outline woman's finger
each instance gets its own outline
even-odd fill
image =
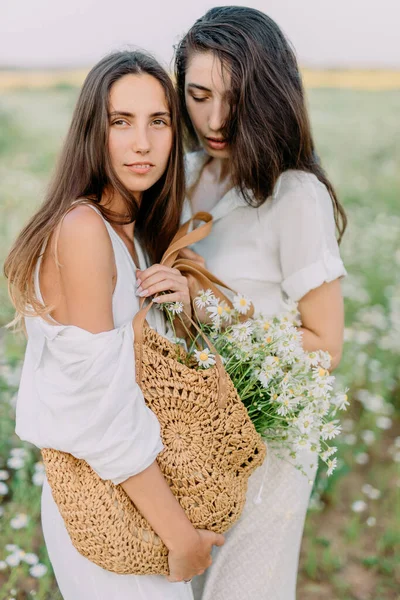
[[[146,297],[151,296],[158,293],[168,291],[178,291],[185,292],[185,291],[189,294],[188,286],[186,282],[185,278],[179,279],[166,278],[156,282],[145,289],[145,288],[141,286],[137,289],[137,293],[139,297]]]
[[[141,283],[145,282],[147,279],[157,273],[172,273],[176,275],[181,275],[178,269],[168,267],[164,265],[156,264],[143,271],[137,272],[137,281]]]
[[[186,278],[180,275],[176,275],[173,273],[158,272],[153,275],[146,280],[141,283],[137,289],[137,294],[140,296],[142,292],[147,292],[146,296],[155,293],[154,287],[161,284],[168,287],[163,288],[166,290],[173,290],[184,289],[187,287]]]
[[[189,301],[189,296],[185,295],[184,295],[180,292],[173,292],[175,293],[166,294],[160,295],[162,296],[157,296],[152,299],[152,301],[158,304],[164,303],[168,303],[181,302],[186,305]]]

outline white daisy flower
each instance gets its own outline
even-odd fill
[[[307,352],[309,353],[305,353],[306,361],[308,366],[314,367],[318,366],[320,361],[319,354],[318,352]]]
[[[325,462],[334,454],[336,453],[337,449],[338,448],[333,446],[331,447],[330,447],[321,454],[321,459]]]
[[[252,333],[253,329],[251,321],[246,321],[233,326],[232,325],[231,332],[233,337],[235,341],[242,342],[246,342]]]
[[[366,522],[369,527],[372,527],[376,525],[376,518],[371,516],[371,517],[368,518]]]
[[[215,299],[215,297],[210,289],[206,289],[208,290],[200,290],[198,294],[194,300],[196,307],[200,309],[205,308],[205,307],[210,305]]]
[[[369,456],[368,454],[364,452],[361,452],[357,454],[355,458],[355,462],[360,465],[364,465],[368,463],[369,461]]]
[[[233,305],[235,309],[240,314],[244,315],[250,310],[252,303],[245,295],[241,294],[238,294],[234,296],[233,301]]]
[[[322,427],[321,434],[322,439],[325,440],[329,439],[328,440],[332,439],[337,436],[341,432],[341,428],[339,424],[339,421],[336,420],[325,423]]]
[[[270,381],[276,376],[283,374],[283,373],[280,367],[281,363],[279,357],[275,356],[268,356],[264,361],[258,376],[259,381],[263,384],[264,387],[268,388]]]
[[[38,563],[30,568],[29,572],[32,577],[36,578],[40,578],[44,576],[47,572],[47,568],[44,564],[40,563]]]
[[[32,566],[37,564],[39,561],[39,559],[37,555],[33,553],[26,553],[23,558],[22,560],[27,564]]]
[[[348,401],[348,397],[346,393],[341,393],[343,394],[339,394],[333,399],[333,403],[338,409],[343,411],[347,409],[347,408],[350,404]]]
[[[296,407],[298,403],[298,399],[287,394],[283,393],[276,398],[273,396],[273,400],[277,402],[280,406],[277,410],[278,416],[286,416]]]
[[[224,302],[218,302],[210,306],[206,307],[206,310],[209,314],[211,319],[219,324],[220,324],[221,320],[229,321],[231,317],[229,307]]]
[[[215,355],[211,353],[209,349],[205,348],[206,349],[199,350],[195,350],[194,353],[196,359],[199,365],[200,366],[204,368],[208,368],[215,364]]]
[[[368,446],[372,445],[375,441],[376,439],[375,433],[371,430],[365,430],[361,432],[360,436],[364,443]]]
[[[351,508],[353,512],[358,513],[364,512],[367,508],[367,504],[362,500],[357,500],[359,501],[355,501],[352,505]]]
[[[390,429],[392,426],[392,419],[386,416],[379,416],[376,420],[376,425],[379,429],[386,430]]]
[[[10,520],[10,525],[12,529],[18,530],[23,528],[27,526],[29,521],[29,519],[27,515],[22,513],[18,513],[14,518]]]
[[[8,564],[5,561],[1,560],[0,561],[0,571],[3,571],[7,569],[8,568]]]
[[[322,368],[327,369],[331,368],[331,356],[328,352],[320,350],[318,353],[319,355],[319,362]]]
[[[8,491],[9,487],[8,489],[7,483],[6,485],[3,481],[0,481],[0,496],[4,496],[7,495]]]
[[[0,481],[4,481],[8,479],[9,477],[9,472],[6,470],[0,470]]]
[[[14,544],[7,544],[5,547],[6,551],[8,552],[12,552],[19,551],[19,546]]]
[[[13,456],[8,459],[7,464],[8,468],[16,470],[23,468],[25,465],[25,459],[19,456]]]
[[[10,452],[10,455],[13,457],[26,458],[27,456],[27,452],[25,448],[12,448]]]
[[[328,459],[327,463],[328,467],[327,474],[329,477],[333,472],[337,466],[337,458],[332,458],[334,459]]]
[[[20,553],[13,553],[6,557],[5,561],[10,567],[14,567],[19,566],[20,562],[21,562],[21,558],[19,554]]]
[[[39,487],[43,485],[45,477],[45,473],[40,471],[38,471],[34,473],[32,477],[32,482],[35,486]]]
[[[299,430],[302,434],[309,433],[313,428],[314,423],[314,419],[313,415],[302,412],[298,418],[294,421],[294,424]]]
[[[173,314],[173,315],[177,315],[182,313],[184,309],[184,306],[182,302],[178,301],[173,303],[168,303],[166,306],[167,310]]]

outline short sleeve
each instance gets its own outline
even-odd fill
[[[141,390],[135,380],[135,367],[132,323],[107,332],[94,334],[74,326],[57,327],[41,323],[43,344],[36,361],[33,393],[37,396],[39,432],[39,438],[33,442],[40,447],[48,447],[63,451],[85,460],[101,478],[117,484],[142,471],[152,464],[163,447],[160,435],[160,426],[155,414],[147,407]]]
[[[291,172],[282,182],[278,193],[274,199],[275,205],[275,224],[278,234],[279,256],[282,274],[282,288],[285,294],[294,301],[298,301],[311,290],[317,288],[325,282],[330,282],[347,274],[340,256],[339,249],[335,234],[335,224],[332,201],[327,188],[312,174]]]

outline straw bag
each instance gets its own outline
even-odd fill
[[[146,403],[159,419],[164,449],[157,458],[161,471],[194,527],[224,533],[238,520],[244,506],[249,475],[264,461],[266,449],[218,356],[214,367],[202,371],[185,364],[185,351],[148,327],[145,321],[151,303],[136,314],[133,321],[136,371],[136,379],[142,390]],[[101,479],[85,461],[63,452],[50,449],[41,449],[47,478],[73,544],[81,554],[104,569],[121,574],[168,574],[168,550],[136,508],[121,486]],[[211,216],[206,213],[199,213],[193,217],[207,222],[188,234],[189,222],[182,226],[163,258],[162,263],[168,266],[175,264],[180,249],[206,236],[211,228]],[[201,269],[200,277],[208,278],[208,284],[223,284],[205,270]],[[183,270],[198,269],[184,260]]]

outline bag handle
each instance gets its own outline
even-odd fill
[[[212,217],[209,213],[199,212],[181,226],[161,259],[160,263],[171,267],[178,263],[177,257],[180,250],[194,243],[203,239],[210,233],[212,226]],[[140,385],[142,374],[143,346],[143,328],[147,325],[146,320],[147,315],[153,305],[150,300],[146,307],[144,298],[141,302],[141,307],[134,317],[132,323],[134,335],[135,362],[136,372],[136,381]],[[216,366],[219,376],[218,406],[222,408],[226,405],[227,374],[223,366],[222,360],[214,346],[205,334],[191,318],[186,315],[189,321],[215,355]],[[203,221],[205,223],[192,231],[188,232],[190,225],[197,220]],[[204,269],[210,275],[210,282],[213,278],[219,282],[213,275]],[[189,269],[189,264],[186,264],[186,269]],[[221,282],[222,287],[228,287]],[[197,271],[193,265],[192,269]]]

